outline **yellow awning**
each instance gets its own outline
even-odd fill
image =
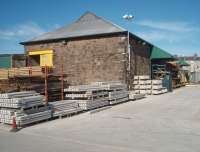
[[[40,57],[40,64],[39,62],[40,66],[51,66],[52,68],[53,64],[53,50],[34,50],[32,51],[28,51],[28,55],[30,56],[39,55]]]
[[[34,55],[40,55],[49,54],[53,54],[53,50],[35,50],[31,51],[28,51],[28,55],[31,55],[29,56]]]

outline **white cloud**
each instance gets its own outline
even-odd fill
[[[136,32],[137,35],[146,40],[150,41],[159,40],[166,39],[166,35],[161,35],[160,33],[156,32]]]
[[[161,31],[155,30],[151,30],[153,31],[148,31],[136,32],[137,35],[148,41],[152,41],[150,42],[157,41],[165,41],[170,43],[179,42],[183,40],[187,39],[188,35],[180,34],[176,34],[172,32]]]
[[[193,34],[187,33],[180,33],[164,31],[154,30],[150,31],[146,31],[142,30],[144,31],[135,32],[137,35],[146,40],[166,50],[171,52],[173,54],[191,55],[195,53],[200,53],[199,47],[199,43],[197,44],[191,41],[193,39],[197,39]]]
[[[46,31],[45,29],[41,27],[37,24],[33,22],[28,22],[26,23],[17,25],[7,29],[0,29],[0,39],[7,39],[5,40],[13,39],[17,39],[21,40],[22,39],[31,38],[38,35],[45,33]]]
[[[155,29],[163,30],[167,31],[180,32],[186,32],[199,31],[199,28],[196,27],[190,23],[186,22],[178,21],[177,22],[171,21],[162,22],[162,21],[144,20],[136,22],[136,24],[147,27]]]

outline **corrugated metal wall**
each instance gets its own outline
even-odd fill
[[[0,57],[0,68],[8,68],[21,67],[25,67],[26,65],[26,56],[23,54],[1,54]]]
[[[10,55],[0,55],[0,68],[10,68],[12,65],[12,56]]]
[[[200,72],[191,72],[190,81],[193,82],[200,82]]]

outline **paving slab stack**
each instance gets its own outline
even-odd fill
[[[143,75],[139,76],[134,76],[134,88],[135,94],[142,94],[144,95],[151,94],[151,81],[149,76],[147,75]]]
[[[60,117],[65,116],[70,114],[74,114],[79,112],[82,111],[81,107],[79,105],[76,101],[72,100],[62,100],[60,101],[50,102],[49,104],[53,112],[53,117]]]
[[[163,86],[162,80],[152,80],[151,81],[150,76],[146,75],[141,75],[139,76],[134,76],[134,90],[135,94],[139,94],[152,95],[157,95],[162,94],[167,92],[167,89],[164,87]]]
[[[96,82],[92,84],[97,85],[100,87],[105,88],[106,91],[108,92],[109,102],[110,105],[116,104],[128,101],[129,100],[128,96],[127,85],[124,84],[120,82],[116,81],[112,81],[108,82]]]
[[[64,89],[65,95],[66,100],[69,100],[77,102],[82,110],[89,110],[102,107],[108,105],[109,105],[108,98],[108,93],[105,89],[104,87],[101,87],[97,85],[89,84],[91,85],[85,85],[69,86],[68,88]]]
[[[135,91],[129,91],[129,100],[136,100],[141,99],[146,97],[145,94],[139,94],[137,93],[136,95]]]
[[[151,90],[151,94],[156,95],[162,94],[168,92],[167,89],[168,88],[163,87],[163,85],[162,80],[151,80],[151,84],[152,86]]]
[[[51,118],[51,111],[49,107],[48,106],[44,106],[44,96],[43,96],[39,94],[34,91],[25,91],[23,92],[16,92],[10,93],[0,94],[0,122],[3,123],[8,124],[12,124],[13,122],[13,118],[14,116],[16,120],[16,124],[19,126],[23,126],[26,125]]]

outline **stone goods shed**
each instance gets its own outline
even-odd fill
[[[28,56],[29,66],[33,65],[48,66],[53,66],[55,75],[61,73],[61,66],[64,65],[64,72],[67,76],[67,80],[71,85],[86,84],[97,81],[121,81],[127,83],[132,84],[134,74],[135,75],[150,75],[150,57],[152,45],[142,39],[131,33],[129,35],[127,30],[104,19],[89,12],[87,12],[76,21],[70,25],[42,35],[25,42],[21,42],[25,49],[25,52]],[[127,47],[129,43],[131,47]]]

